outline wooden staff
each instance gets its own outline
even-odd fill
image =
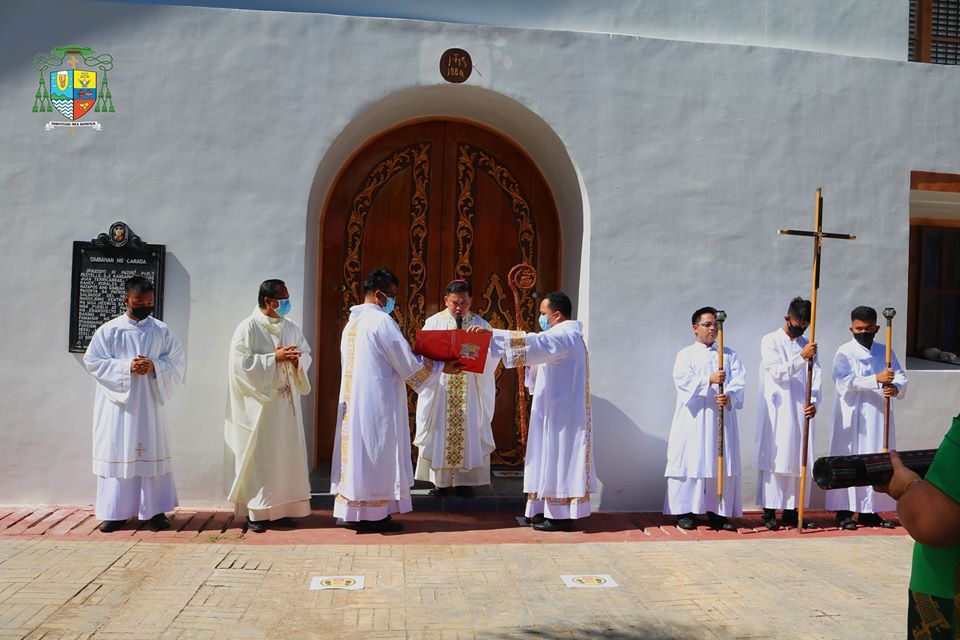
[[[886,330],[886,352],[885,361],[886,369],[892,369],[892,321],[897,312],[892,308],[885,308],[882,312],[887,321]],[[891,403],[891,396],[885,396],[884,417],[884,425],[883,452],[889,452],[889,434]]]
[[[521,263],[512,267],[508,274],[508,282],[514,297],[516,330],[525,331],[525,324],[523,320],[521,302],[521,291],[526,292],[530,291],[536,283],[537,273],[533,267],[525,263]],[[521,437],[521,445],[525,447],[527,439],[527,424],[525,406],[524,375],[524,367],[520,366],[516,368],[518,384],[518,391],[516,400],[519,417]]]
[[[722,499],[723,491],[724,465],[724,427],[725,407],[719,407],[718,415],[718,429],[717,438],[718,450],[717,454],[718,458],[718,474],[717,485],[718,497]],[[718,334],[718,370],[724,370],[723,324],[727,317],[725,311],[719,309],[715,315],[716,319]],[[718,384],[719,395],[724,394],[724,382],[722,381]]]
[[[827,233],[822,231],[823,205],[822,188],[817,188],[816,193],[816,200],[813,231],[783,230],[778,231],[782,235],[793,235],[814,238],[814,250],[812,276],[810,332],[810,342],[815,344],[815,328],[817,305],[817,296],[820,280],[821,258],[821,247],[823,238],[855,240],[856,236],[848,234]],[[802,448],[800,490],[798,510],[798,533],[802,533],[804,526],[804,503],[805,499],[809,441],[810,417],[805,416],[802,441]],[[814,367],[814,357],[808,361],[806,387],[806,406],[811,404]]]

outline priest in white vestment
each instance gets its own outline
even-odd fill
[[[775,513],[776,508],[783,510],[782,523],[796,527],[801,467],[803,429],[806,416],[814,417],[820,394],[820,369],[816,354],[816,345],[803,336],[809,324],[811,303],[799,297],[792,300],[789,306],[784,326],[762,338],[757,430],[757,461],[758,475],[757,502],[763,509],[763,520],[768,529],[775,530],[779,525]],[[814,445],[814,423],[810,423],[807,469],[809,474],[812,469]],[[814,358],[811,404],[806,403],[808,361]],[[805,497],[804,509],[809,505],[809,490]],[[804,527],[813,528],[815,523],[807,521]],[[808,487],[813,480],[808,478]]]
[[[715,529],[737,531],[728,518],[742,515],[741,494],[741,468],[737,412],[742,408],[745,379],[744,369],[736,353],[725,345],[723,369],[719,368],[716,309],[704,306],[693,313],[692,324],[695,342],[678,353],[674,365],[673,376],[677,399],[668,442],[667,463],[664,475],[668,479],[663,513],[677,516],[677,527],[690,530],[697,527],[696,515],[707,514],[709,525]],[[721,406],[724,411],[724,479],[723,496],[718,496],[718,410]],[[719,393],[719,383],[724,383],[723,395]]]
[[[93,423],[93,472],[97,477],[96,517],[101,520],[100,530],[106,533],[119,530],[130,517],[148,520],[156,530],[170,527],[166,512],[173,511],[178,503],[171,463],[171,453],[164,409],[177,385],[182,383],[185,370],[185,356],[178,340],[164,323],[151,316],[154,308],[154,284],[138,276],[126,280],[124,300],[127,312],[97,328],[83,358],[86,369],[97,379]]]
[[[228,382],[229,396],[225,424],[226,465],[229,500],[234,503],[237,514],[247,517],[249,531],[261,533],[271,526],[285,528],[296,526],[296,519],[311,513],[309,471],[302,415],[301,397],[310,393],[311,387],[307,373],[311,362],[311,351],[299,326],[285,317],[292,307],[284,281],[271,279],[262,282],[258,295],[258,305],[248,317],[239,323],[232,337],[228,360]]]
[[[496,371],[499,361],[490,350],[483,373],[464,372],[454,375],[442,374],[434,384],[424,388],[418,395],[415,444],[419,452],[415,478],[435,484],[434,495],[444,496],[451,487],[462,497],[473,497],[475,486],[490,485],[490,456],[495,446],[491,424],[493,417],[496,395]],[[444,300],[445,309],[426,320],[423,330],[468,329],[473,326],[490,329],[489,323],[471,311],[472,292],[466,280],[453,280],[446,288]]]
[[[391,316],[397,296],[399,280],[389,269],[381,268],[370,274],[364,282],[364,302],[351,308],[341,339],[341,380],[336,434],[331,469],[331,492],[335,494],[334,515],[359,533],[399,531],[403,525],[390,519],[391,514],[412,511],[411,488],[414,482],[405,384],[419,393],[435,384],[443,372],[451,374],[459,373],[460,368],[452,362],[445,364],[414,355],[398,324]]]
[[[508,369],[522,366],[535,367],[532,405],[524,464],[524,491],[527,495],[526,516],[532,518],[542,514],[545,519],[532,525],[536,530],[553,531],[569,529],[572,520],[588,517],[591,512],[590,494],[596,486],[596,476],[593,464],[589,380],[589,361],[581,322],[571,319],[572,305],[568,296],[560,291],[546,295],[540,306],[540,333],[526,333],[519,331],[494,330],[491,344]]]
[[[886,368],[886,346],[873,340],[880,328],[877,324],[877,311],[871,307],[859,306],[851,312],[851,340],[839,348],[833,362],[833,378],[837,393],[833,417],[833,434],[830,452],[832,456],[883,452],[885,397],[902,399],[906,390],[907,378],[895,354],[891,350],[891,368]],[[841,528],[855,530],[857,525],[893,528],[894,523],[881,517],[878,513],[896,511],[896,503],[891,497],[868,486],[829,490],[826,494],[825,507],[836,512],[836,522]],[[894,410],[891,400],[889,435],[890,449],[895,449]],[[856,522],[853,518],[854,512],[860,514]]]

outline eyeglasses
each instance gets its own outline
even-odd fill
[[[718,326],[717,323],[713,322],[706,322],[704,323],[700,323],[697,325],[705,328],[708,329],[714,328]]]

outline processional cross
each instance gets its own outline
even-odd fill
[[[812,272],[811,307],[809,328],[810,332],[810,343],[815,342],[815,336],[817,301],[817,295],[820,283],[821,259],[821,247],[823,239],[856,240],[856,235],[822,232],[823,205],[822,188],[817,188],[816,193],[816,201],[814,217],[814,231],[809,231],[780,229],[778,234],[808,237],[813,237],[814,251]],[[802,533],[804,526],[804,503],[806,487],[810,418],[805,416],[803,431],[800,488],[800,494],[798,498],[798,533]],[[814,362],[814,358],[808,361],[806,387],[806,405],[811,404]]]

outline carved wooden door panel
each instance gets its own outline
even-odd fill
[[[536,327],[537,294],[558,288],[560,239],[556,211],[551,195],[537,168],[513,143],[485,129],[459,122],[431,121],[408,125],[385,134],[364,147],[345,166],[333,187],[322,222],[322,257],[320,283],[317,438],[318,462],[325,467],[332,455],[339,386],[339,339],[350,307],[362,300],[362,280],[370,270],[388,265],[401,279],[395,317],[412,343],[415,330],[442,307],[443,288],[450,279],[460,276],[473,285],[473,309],[497,328],[515,328],[515,305],[506,274],[518,262],[531,263],[540,274],[536,289],[520,302],[526,329]],[[516,373],[498,368],[497,403],[493,427],[497,450],[493,457],[494,464],[520,465],[523,457],[519,431]]]

